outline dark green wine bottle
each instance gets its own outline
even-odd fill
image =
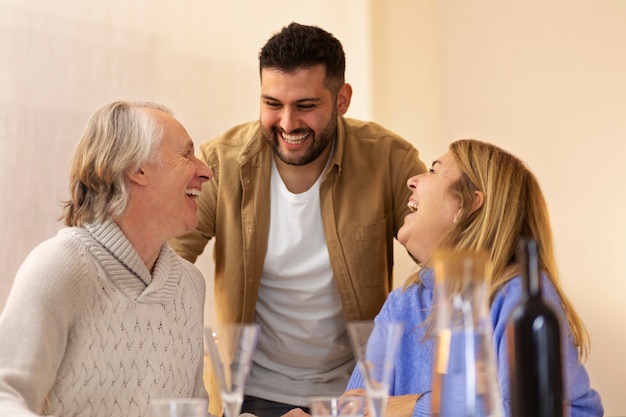
[[[524,288],[523,298],[509,316],[506,331],[507,335],[511,408],[511,417],[563,417],[563,383],[560,324],[555,312],[542,298],[542,292],[537,244],[533,239],[524,239],[519,242],[518,257]]]

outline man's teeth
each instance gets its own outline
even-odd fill
[[[309,132],[306,133],[298,135],[293,134],[291,135],[282,132],[282,136],[285,141],[289,144],[296,145],[301,143],[308,137],[309,133]]]
[[[412,212],[416,212],[418,208],[418,207],[417,203],[413,201],[409,201],[407,204],[407,206],[410,210]]]

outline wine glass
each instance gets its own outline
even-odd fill
[[[364,417],[365,399],[361,396],[341,396],[337,397],[333,396],[316,396],[310,398],[310,412],[312,417]]]
[[[403,323],[377,323],[373,321],[356,321],[347,323],[348,332],[357,361],[357,365],[364,380],[368,399],[368,403],[374,417],[382,417],[388,400],[391,380],[393,376],[395,358],[404,329]]]
[[[159,398],[150,400],[151,417],[207,417],[208,403],[207,399],[198,398]]]
[[[211,359],[212,368],[219,387],[222,404],[224,408],[225,417],[237,417],[240,413],[243,400],[245,384],[248,376],[258,336],[259,328],[257,324],[224,324],[213,328],[205,327],[205,336],[208,353]]]

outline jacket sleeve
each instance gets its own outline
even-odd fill
[[[407,180],[412,177],[423,173],[427,171],[425,164],[420,160],[418,152],[412,145],[402,156],[400,160],[393,159],[394,166],[393,178],[394,218],[394,236],[397,236],[399,228],[403,225],[405,216],[410,212],[407,206],[408,199],[410,194],[407,187]]]
[[[168,243],[177,254],[193,263],[202,252],[210,239],[214,237],[215,231],[216,206],[219,180],[219,165],[210,142],[202,146],[200,158],[203,161],[212,169],[214,176],[211,180],[203,184],[202,192],[197,200],[198,208],[197,214],[198,220],[198,225],[195,230],[187,232],[186,234],[170,239]]]

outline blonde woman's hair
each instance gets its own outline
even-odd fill
[[[494,145],[472,139],[464,139],[452,143],[449,148],[462,174],[460,179],[452,186],[452,191],[460,201],[461,213],[453,227],[441,242],[440,248],[488,253],[487,276],[490,303],[498,291],[513,277],[520,273],[519,264],[516,253],[518,242],[523,237],[533,237],[538,245],[540,268],[552,282],[559,296],[581,358],[586,358],[589,350],[589,338],[585,326],[561,287],[553,247],[553,239],[547,205],[537,180],[523,162],[511,154]],[[484,193],[484,205],[473,213],[471,209],[476,191]],[[412,283],[418,279],[415,273]]]
[[[171,110],[164,106],[153,102],[138,102],[116,101],[99,109],[91,116],[77,145],[70,167],[70,199],[64,203],[62,219],[67,226],[81,226],[94,221],[100,222],[118,217],[124,213],[128,202],[128,192],[126,174],[129,170],[135,170],[147,162],[159,162],[159,156],[156,151],[163,134],[162,128],[145,109],[155,109],[171,115]]]

